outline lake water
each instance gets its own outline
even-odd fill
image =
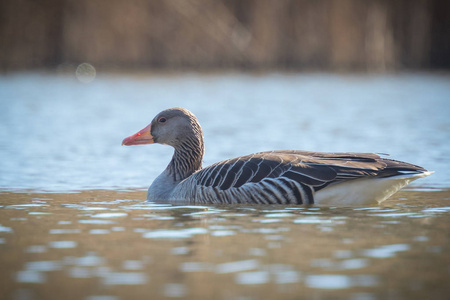
[[[0,295],[5,299],[78,299],[97,300],[182,298],[201,299],[447,299],[450,292],[450,168],[450,76],[434,74],[363,75],[306,74],[99,74],[92,83],[86,84],[67,74],[18,73],[0,76]],[[147,125],[159,110],[182,105],[195,113],[203,127],[206,143],[205,165],[231,157],[272,149],[296,149],[333,152],[344,151],[390,153],[391,157],[420,165],[437,173],[418,181],[379,206],[358,207],[248,206],[178,206],[145,202],[145,189],[169,162],[173,150],[166,146],[156,145],[120,147],[122,139]]]

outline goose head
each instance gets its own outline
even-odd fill
[[[122,145],[130,146],[135,145],[151,144],[156,143],[167,145],[178,148],[187,143],[193,142],[203,148],[203,136],[201,128],[196,117],[189,111],[183,108],[171,108],[163,111],[156,115],[150,124],[136,133],[126,138],[122,141]]]

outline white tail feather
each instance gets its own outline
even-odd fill
[[[399,190],[414,180],[425,177],[433,173],[428,171],[422,173],[408,174],[382,178],[364,178],[347,181],[329,186],[319,191],[315,195],[315,204],[338,205],[367,205],[381,203],[387,199]]]

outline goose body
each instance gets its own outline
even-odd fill
[[[202,161],[204,152],[203,133],[196,117],[184,108],[172,108],[163,111],[157,115],[149,125],[137,133],[124,139],[122,145],[133,145],[157,143],[171,145],[175,150],[173,157],[166,169],[156,178],[148,190],[147,199],[154,201],[178,201],[194,203],[242,203],[265,204],[305,204],[358,205],[382,202],[413,180],[430,175],[432,173],[421,167],[408,163],[384,158],[372,153],[326,153],[291,150],[283,150],[262,152],[227,160],[202,168]]]

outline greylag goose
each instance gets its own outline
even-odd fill
[[[123,140],[122,145],[137,145],[157,143],[171,146],[175,149],[172,159],[165,170],[157,177],[148,189],[147,199],[154,201],[177,201],[193,203],[229,203],[276,204],[318,204],[341,205],[380,203],[413,180],[427,176],[432,173],[421,167],[404,162],[383,158],[376,154],[368,153],[327,153],[287,150],[262,152],[230,159],[202,168],[202,161],[204,153],[204,141],[201,127],[196,117],[189,111],[183,108],[172,108],[160,112],[147,127]]]

